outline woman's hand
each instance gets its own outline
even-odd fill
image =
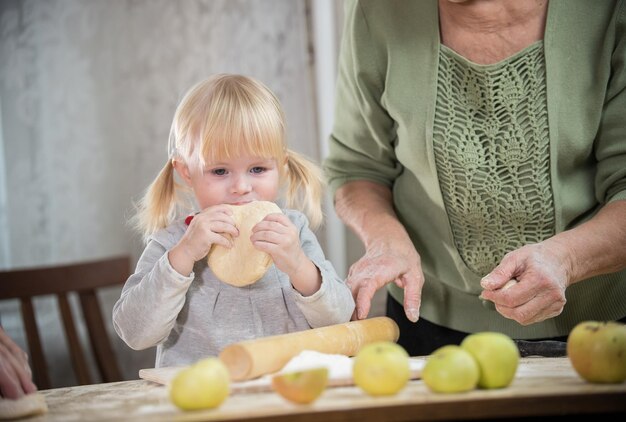
[[[623,246],[626,242],[626,200],[618,200],[607,204],[591,219],[574,228],[560,233],[540,243],[525,246],[506,255],[498,266],[480,282],[484,290],[481,297],[494,302],[497,311],[507,318],[512,319],[523,325],[527,325],[560,315],[566,302],[565,290],[570,285],[598,275],[619,271],[626,268],[626,250]],[[513,278],[519,282],[507,289],[502,287]]]
[[[214,243],[228,248],[232,247],[232,238],[240,235],[234,221],[232,210],[227,205],[217,205],[206,209],[195,215],[185,233],[176,246],[169,251],[169,257],[170,263],[175,270],[181,274],[187,276],[192,272],[195,262],[205,258]]]
[[[569,269],[566,264],[566,247],[555,242],[543,242],[541,243],[528,245],[507,254],[493,271],[482,279],[481,285],[484,289],[480,298],[492,301],[495,305],[497,311],[504,317],[515,320],[522,325],[527,325],[542,321],[557,316],[562,312],[566,302],[565,291],[569,284]],[[510,282],[517,279],[516,283]]]
[[[276,267],[288,275],[293,286],[304,296],[308,296],[319,290],[321,283],[321,276],[317,268],[305,254],[301,247],[298,230],[285,214],[278,213],[267,214],[263,220],[255,225],[252,230],[251,241],[256,249],[270,254]]]
[[[396,216],[392,203],[392,193],[388,187],[370,181],[354,181],[344,184],[335,192],[335,208],[338,215],[346,225],[352,229],[365,246],[366,251],[363,257],[351,266],[347,281],[351,289],[356,305],[354,318],[365,319],[369,313],[372,299],[376,291],[394,281],[399,287],[404,288],[404,308],[407,318],[415,323],[418,319],[421,300],[421,291],[425,280],[421,267],[421,260],[407,232]]]
[[[405,236],[395,237],[388,232],[387,235],[369,245],[363,257],[356,262],[350,267],[347,282],[353,294],[356,303],[355,318],[360,319],[365,319],[369,313],[372,299],[376,291],[393,282],[404,290],[404,308],[408,319],[414,322],[418,320],[421,297],[421,291],[424,281],[420,263],[420,258],[412,243]]]
[[[37,389],[31,378],[32,374],[28,361],[28,356],[4,331],[0,326],[0,396],[5,398],[14,399],[18,399],[26,394],[35,393]]]

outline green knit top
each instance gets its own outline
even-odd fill
[[[526,244],[539,242],[553,235],[555,227],[553,194],[550,188],[549,141],[543,53],[543,42],[538,42],[511,57],[496,64],[484,66],[475,64],[442,45],[440,52],[433,136],[434,153],[441,191],[456,247],[465,264],[471,271],[480,276],[488,274],[501,260],[505,254]]]
[[[584,222],[610,201],[626,200],[626,4],[622,1],[550,0],[544,40],[491,67],[472,64],[440,44],[437,0],[346,0],[346,14],[336,90],[335,121],[324,166],[332,191],[352,180],[369,180],[392,188],[394,208],[419,253],[425,278],[420,316],[434,323],[465,332],[492,330],[527,339],[567,335],[577,322],[588,319],[607,320],[626,317],[626,271],[599,276],[571,285],[566,292],[567,303],[561,315],[526,327],[504,317],[480,301],[480,278],[500,260],[503,254],[524,244],[538,241]],[[404,292],[393,283],[387,285],[392,296],[402,304]]]

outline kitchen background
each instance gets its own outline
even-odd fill
[[[135,202],[166,161],[166,142],[175,107],[186,90],[194,83],[216,72],[242,73],[262,80],[278,96],[285,110],[290,147],[320,163],[326,152],[326,140],[332,126],[334,85],[343,6],[342,1],[326,0],[1,0],[0,5],[0,269],[9,269],[69,263],[124,254],[132,255],[134,265],[143,247],[140,237],[127,224]],[[54,299],[37,300],[38,322],[55,388],[75,383]],[[361,244],[337,220],[328,197],[326,203],[327,222],[317,231],[328,258],[344,278],[349,267],[363,252]],[[154,349],[134,352],[119,339],[111,327],[111,308],[119,296],[119,289],[109,289],[100,296],[115,351],[126,379],[138,379],[138,369],[154,366]],[[2,327],[26,350],[17,300],[0,303]],[[384,293],[378,292],[371,316],[384,314]],[[85,347],[89,347],[83,327],[79,327]]]

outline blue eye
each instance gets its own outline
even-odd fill
[[[226,169],[220,168],[215,169],[211,170],[211,173],[215,175],[220,176],[224,175],[227,173]]]
[[[252,172],[250,173],[258,174],[262,173],[266,171],[266,168],[264,167],[256,166],[258,167],[253,167],[250,171]]]

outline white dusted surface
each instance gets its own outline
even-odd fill
[[[335,387],[353,385],[352,370],[353,358],[344,355],[323,353],[311,350],[304,350],[289,361],[280,371],[247,381],[231,382],[231,394],[271,391],[271,379],[275,374],[300,371],[315,368],[326,367],[329,371],[328,387]],[[168,385],[182,367],[166,367],[162,368],[154,368],[140,369],[139,374],[140,378],[160,384]],[[411,379],[417,379],[421,377],[421,371],[425,362],[425,357],[412,357],[409,361],[411,373]]]

